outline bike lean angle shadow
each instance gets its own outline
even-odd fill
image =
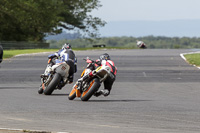
[[[85,102],[141,102],[154,101],[152,100],[135,100],[131,99],[117,100],[112,100],[108,99],[110,100],[89,100]],[[76,101],[81,101],[79,100],[73,100]]]

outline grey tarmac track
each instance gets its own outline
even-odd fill
[[[0,65],[0,128],[5,128],[46,131],[57,132],[82,133],[159,133],[200,133],[200,70],[197,68],[188,64],[180,57],[180,53],[192,52],[194,50],[183,50],[139,49],[137,50],[113,50],[75,51],[78,58],[78,71],[75,75],[75,81],[79,78],[82,71],[87,64],[81,59],[87,56],[96,59],[101,54],[106,52],[110,54],[112,59],[118,68],[118,72],[116,81],[113,86],[113,89],[108,97],[93,97],[87,102],[83,102],[78,99],[71,101],[68,100],[68,96],[73,84],[67,85],[61,90],[55,90],[51,96],[39,95],[37,91],[40,84],[40,80],[39,76],[44,70],[46,66],[48,53],[19,56],[3,61]]]

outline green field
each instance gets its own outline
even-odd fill
[[[200,53],[195,53],[197,54],[188,54],[184,55],[187,60],[189,63],[190,64],[198,66],[200,66]]]

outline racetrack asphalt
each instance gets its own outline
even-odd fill
[[[109,53],[111,57],[118,69],[117,78],[113,86],[111,93],[108,97],[93,97],[87,102],[82,102],[79,98],[69,102],[68,96],[73,84],[67,85],[61,90],[55,90],[51,96],[39,95],[37,91],[40,84],[40,75],[44,70],[46,66],[48,53],[35,54],[19,56],[3,61],[0,65],[0,128],[22,129],[27,131],[32,130],[55,132],[84,133],[143,133],[199,133],[200,129],[200,96],[200,69],[190,65],[180,57],[180,54],[194,51],[189,49],[172,50],[166,49],[138,49],[136,50],[102,50],[80,51],[74,51],[78,58],[78,71],[75,75],[74,82],[78,79],[82,71],[87,65],[82,59],[87,56],[93,59],[97,59],[100,54]],[[104,89],[102,84],[101,89]]]

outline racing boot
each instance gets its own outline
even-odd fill
[[[73,82],[73,76],[69,76],[68,79],[68,84],[72,84]]]
[[[108,96],[110,92],[108,91],[110,90],[104,89],[100,91],[102,95],[107,96]]]
[[[102,89],[104,90],[101,90],[97,92],[93,93],[95,94],[93,95],[97,97],[101,95],[108,96],[110,92],[106,89]]]

